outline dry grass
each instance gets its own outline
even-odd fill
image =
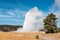
[[[0,40],[60,40],[60,33],[50,34],[46,34],[42,32],[0,32]],[[39,35],[39,39],[36,39],[36,35]]]

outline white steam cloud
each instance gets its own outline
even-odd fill
[[[37,7],[35,7],[31,9],[26,13],[25,20],[24,22],[22,31],[27,31],[25,32],[29,31],[27,32],[32,31],[38,31],[38,30],[43,28],[43,17],[44,15],[42,11],[39,11]],[[19,30],[19,29],[18,28],[18,30]]]

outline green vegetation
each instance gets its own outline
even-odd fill
[[[44,29],[46,33],[56,33],[57,31],[57,26],[56,22],[57,24],[56,18],[57,20],[56,16],[52,13],[50,14],[45,18],[47,19],[44,19]]]

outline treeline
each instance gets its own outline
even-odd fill
[[[22,28],[22,26],[14,25],[0,25],[0,31],[6,32],[15,31],[19,28]]]

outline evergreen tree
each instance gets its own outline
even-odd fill
[[[52,13],[51,14],[47,14],[49,15],[45,18],[47,19],[44,19],[44,28],[46,33],[55,33],[57,29],[57,26],[56,21],[57,23],[56,19],[57,19],[55,15]]]

